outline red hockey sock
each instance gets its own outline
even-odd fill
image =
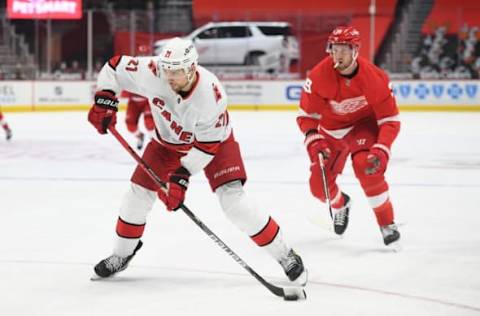
[[[118,236],[125,238],[138,238],[142,237],[145,226],[145,224],[133,224],[126,222],[122,219],[119,217],[117,222],[116,231]]]
[[[339,196],[335,202],[335,197],[332,197],[332,208],[334,208],[338,209],[344,206],[345,202],[345,200],[343,194],[341,194],[341,191],[337,191],[339,195]]]
[[[256,234],[250,237],[257,245],[262,247],[267,245],[269,244],[274,240],[278,233],[280,229],[278,225],[275,221],[275,220],[270,217],[266,225]]]
[[[391,224],[393,221],[393,207],[390,201],[390,199],[388,199],[388,200],[378,207],[374,208],[375,215],[379,226],[383,226]]]

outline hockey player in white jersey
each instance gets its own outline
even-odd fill
[[[97,264],[94,269],[97,277],[109,277],[126,268],[130,260],[142,246],[141,238],[146,224],[146,217],[157,197],[162,200],[170,211],[178,209],[185,199],[190,176],[203,170],[212,189],[216,194],[226,216],[258,245],[263,248],[278,261],[291,281],[306,282],[306,273],[300,256],[284,241],[280,227],[271,216],[258,210],[248,199],[242,187],[247,178],[239,147],[234,137],[227,110],[227,95],[216,76],[197,64],[198,54],[191,41],[175,38],[166,44],[160,56],[142,57],[118,56],[111,58],[99,72],[94,104],[88,113],[88,120],[102,134],[106,134],[108,126],[115,126],[118,106],[117,94],[122,90],[144,96],[149,100],[155,124],[154,137],[145,150],[142,158],[167,185],[168,190],[158,190],[155,184],[139,165],[133,173],[129,189],[122,200],[117,223],[113,254]]]

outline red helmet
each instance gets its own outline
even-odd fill
[[[359,47],[360,45],[360,35],[359,31],[354,28],[350,26],[339,26],[334,29],[328,38],[327,45],[327,51],[331,50],[331,45],[336,44],[347,44]]]

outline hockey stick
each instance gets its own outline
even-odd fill
[[[189,209],[183,202],[180,207],[189,218],[203,231],[221,248],[271,292],[277,296],[282,297],[286,300],[292,300],[305,299],[306,297],[305,291],[299,287],[278,287],[268,282],[257,273],[244,261],[214,233],[194,214]],[[108,127],[110,132],[130,154],[137,162],[142,169],[152,178],[159,188],[165,189],[166,185],[155,173],[118,132],[114,127]]]
[[[330,195],[327,181],[326,170],[323,154],[319,153],[318,155],[320,167],[322,178],[323,186],[326,198],[326,202],[329,209],[330,216],[333,221],[332,209]]]

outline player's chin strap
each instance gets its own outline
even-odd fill
[[[275,295],[288,300],[306,299],[306,295],[302,287],[278,287],[268,282],[257,273],[244,261],[214,233],[194,214],[189,210],[187,206],[182,203],[180,207],[189,218],[203,231],[221,248],[271,292]],[[148,165],[136,152],[120,134],[114,127],[109,127],[108,130],[130,154],[135,159],[139,165],[151,178],[157,185],[161,189],[166,188],[166,184],[162,181]]]
[[[352,59],[351,63],[348,67],[343,70],[343,72],[348,73],[352,71],[353,73],[353,68],[355,67],[359,52],[358,53],[358,48],[354,48],[352,54]]]
[[[184,68],[185,74],[186,72],[187,82],[187,86],[191,86],[190,87],[193,85],[196,74],[196,66],[191,65],[193,66],[189,68]]]

